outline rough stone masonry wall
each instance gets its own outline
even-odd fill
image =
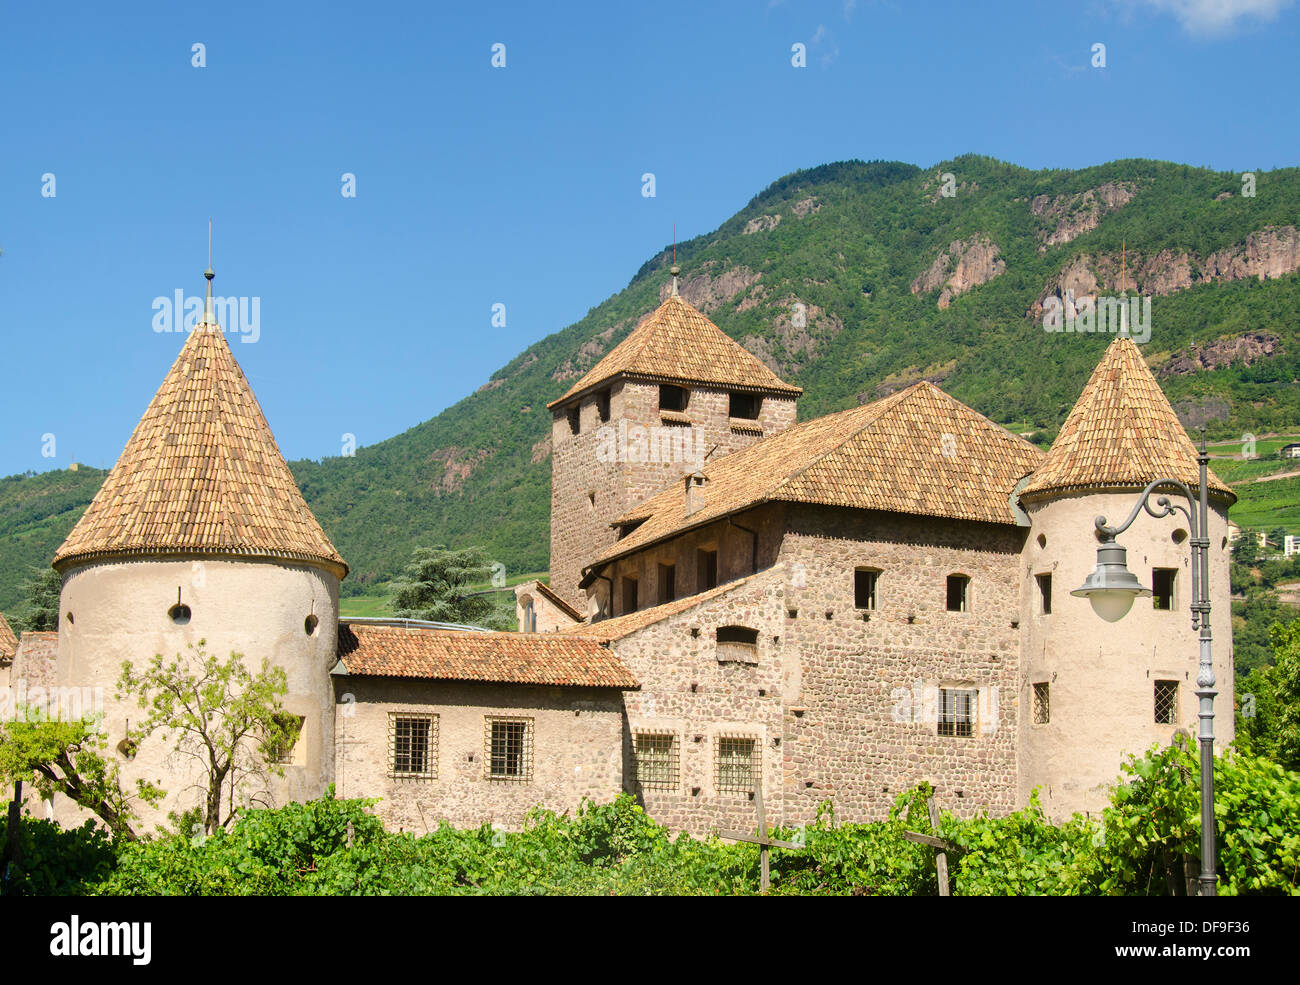
[[[819,801],[832,800],[837,818],[854,821],[884,818],[897,794],[926,779],[935,786],[937,805],[963,815],[1014,810],[1016,790],[1016,748],[1020,602],[1019,554],[1025,531],[1011,527],[817,507],[793,507],[781,555],[785,593],[782,636],[793,675],[785,714],[783,767],[787,814],[794,822],[813,819]],[[972,738],[939,736],[935,711],[938,686],[980,688],[980,721]],[[879,568],[877,607],[867,622],[855,607],[854,571],[858,566]],[[970,576],[970,611],[946,612],[946,576],[954,572]]]
[[[426,833],[445,820],[460,828],[490,823],[512,831],[521,828],[526,811],[539,804],[560,812],[575,812],[584,796],[603,803],[614,799],[621,790],[624,739],[621,693],[608,689],[539,687],[359,677],[336,678],[336,780],[338,797],[382,797],[375,810],[388,829]],[[438,715],[436,754],[437,779],[426,780],[389,778],[390,750],[389,715],[395,711]],[[533,718],[533,777],[528,783],[485,778],[485,717],[489,715]]]
[[[580,434],[572,435],[566,407],[555,408],[552,433],[551,588],[572,605],[583,610],[586,601],[578,587],[582,569],[616,539],[610,524],[629,509],[677,481],[694,468],[694,463],[673,455],[666,461],[628,461],[623,454],[624,443],[614,443],[616,461],[601,461],[602,427],[610,427],[616,434],[620,421],[649,429],[664,429],[657,434],[697,431],[684,446],[691,449],[701,448],[711,462],[789,427],[795,421],[796,407],[793,399],[766,396],[756,421],[733,421],[729,416],[729,390],[692,386],[686,413],[690,427],[667,423],[659,411],[659,384],[629,380],[615,382],[610,389],[609,422],[601,422],[595,393],[579,401]]]
[[[718,829],[752,830],[756,823],[754,801],[744,794],[718,792],[715,782],[715,755],[719,736],[754,737],[760,750],[768,824],[784,823],[780,794],[780,772],[783,752],[781,698],[784,674],[780,582],[775,573],[767,572],[686,612],[667,618],[612,643],[613,649],[641,683],[641,690],[625,692],[629,738],[624,769],[626,789],[642,797],[648,813],[663,824],[699,835]],[[637,731],[677,736],[679,778],[674,790],[643,789],[638,780],[633,745]],[[739,625],[759,631],[753,662],[741,662],[736,653],[719,652],[715,630],[720,626]]]

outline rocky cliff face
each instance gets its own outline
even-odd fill
[[[1203,345],[1196,345],[1174,354],[1164,362],[1155,367],[1158,379],[1186,375],[1197,372],[1214,370],[1236,364],[1248,366],[1260,360],[1281,353],[1279,336],[1262,332],[1251,332],[1234,338],[1222,339]]]
[[[1046,298],[1053,295],[1062,299],[1067,317],[1072,315],[1072,303],[1106,293],[1118,294],[1123,290],[1140,295],[1163,296],[1200,284],[1218,280],[1229,281],[1253,277],[1263,280],[1283,277],[1300,269],[1300,234],[1294,226],[1265,228],[1249,235],[1244,243],[1211,254],[1203,260],[1192,253],[1164,250],[1152,255],[1131,250],[1125,258],[1113,253],[1081,254],[1071,259],[1041,293],[1029,313],[1032,318],[1041,318]]]
[[[1131,200],[1138,189],[1132,181],[1105,184],[1078,194],[1057,196],[1039,195],[1030,201],[1031,214],[1056,222],[1054,228],[1040,233],[1042,241],[1038,252],[1045,252],[1049,246],[1064,244],[1097,227],[1102,217],[1121,208]]]
[[[913,294],[925,293],[942,287],[937,302],[938,309],[946,309],[955,298],[1003,273],[1007,266],[1000,254],[1000,248],[982,235],[952,242],[947,249],[940,252],[928,270],[913,281],[910,289]]]

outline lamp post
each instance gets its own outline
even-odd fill
[[[1129,612],[1136,597],[1148,597],[1152,595],[1126,567],[1126,552],[1114,539],[1129,528],[1142,510],[1158,520],[1179,511],[1187,517],[1191,534],[1192,627],[1199,630],[1199,666],[1196,695],[1199,699],[1201,786],[1201,853],[1200,896],[1216,896],[1213,764],[1213,701],[1218,692],[1212,662],[1209,586],[1209,548],[1207,474],[1208,457],[1203,429],[1198,456],[1199,484],[1197,496],[1181,481],[1170,478],[1158,478],[1147,486],[1122,526],[1108,527],[1105,517],[1098,516],[1095,521],[1099,545],[1096,569],[1072,595],[1088,598],[1095,612],[1108,622],[1116,622]],[[1187,499],[1189,509],[1171,502],[1168,496],[1158,496],[1154,510],[1149,498],[1158,487],[1170,487]]]

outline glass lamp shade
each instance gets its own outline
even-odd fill
[[[1095,613],[1108,623],[1117,622],[1129,612],[1136,596],[1150,597],[1152,592],[1143,586],[1126,567],[1126,550],[1111,541],[1102,544],[1098,549],[1097,565],[1093,573],[1088,576],[1083,586],[1071,592],[1072,596],[1088,598]]]

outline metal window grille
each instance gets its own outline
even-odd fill
[[[487,779],[518,782],[531,782],[533,771],[533,718],[501,718],[489,716],[485,718],[485,767]]]
[[[1154,724],[1171,725],[1177,723],[1178,681],[1158,680],[1154,682]]]
[[[667,790],[678,790],[680,750],[676,734],[652,734],[638,733],[636,737],[637,778],[642,789]]]
[[[293,764],[293,752],[305,721],[305,717],[284,713],[278,713],[273,717],[283,733],[277,741],[269,743],[265,747],[267,761],[278,764]]]
[[[1033,724],[1046,724],[1050,722],[1050,690],[1047,682],[1033,684]]]
[[[438,716],[429,714],[411,714],[389,713],[390,770],[388,774],[389,778],[426,780],[437,779],[437,756]]]
[[[718,793],[739,793],[750,794],[754,791],[756,778],[759,772],[758,743],[754,738],[719,736],[717,740],[715,758],[715,786]]]
[[[938,734],[942,736],[969,737],[973,735],[977,696],[976,690],[940,689],[940,702],[938,728]]]

